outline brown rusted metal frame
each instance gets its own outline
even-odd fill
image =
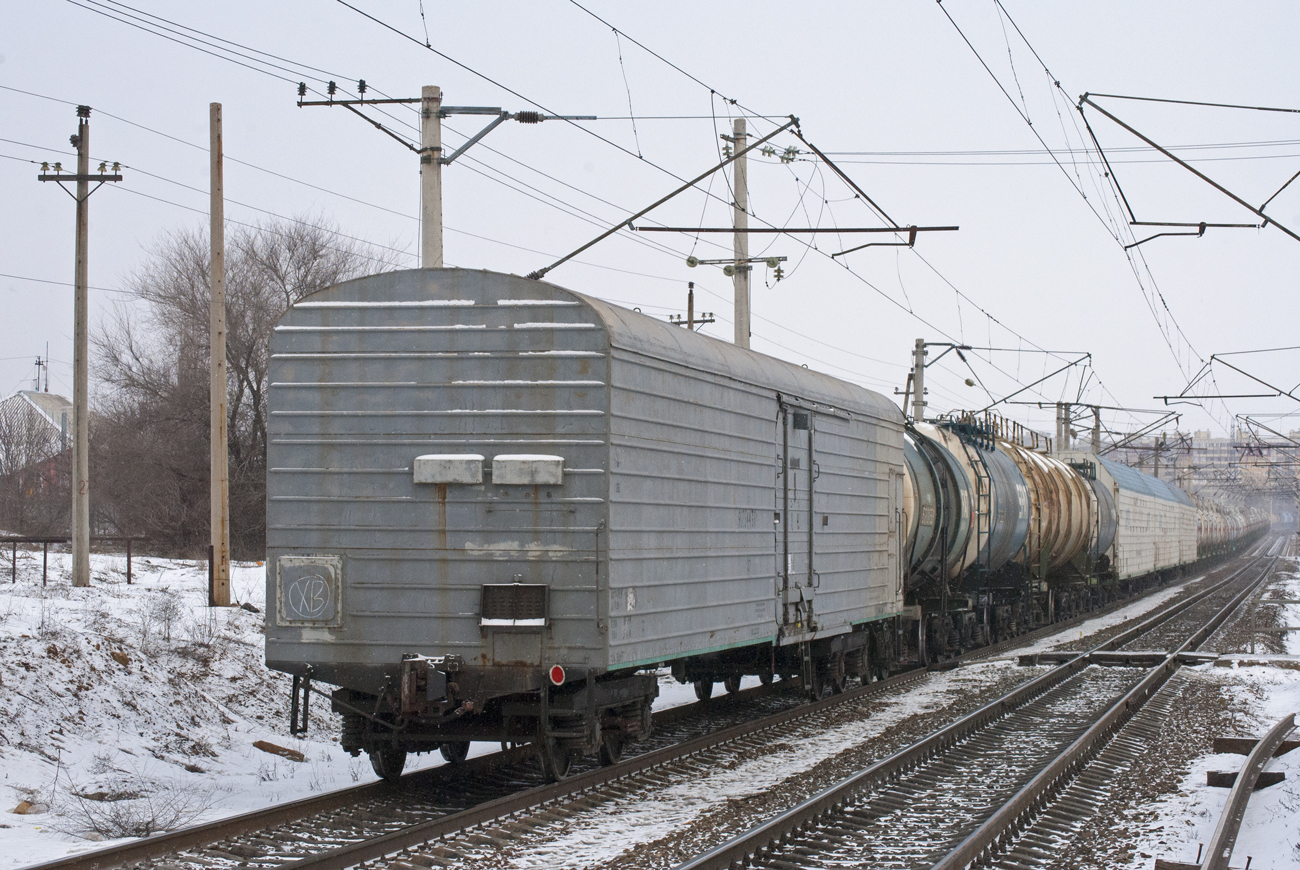
[[[70,543],[71,539],[66,536],[24,536],[6,535],[0,537],[0,543],[10,543],[12,547],[11,554],[11,582],[16,583],[16,552],[18,543],[42,543],[45,560],[43,567],[42,585],[46,585],[48,545],[54,543]],[[131,585],[133,581],[132,568],[132,543],[136,541],[148,541],[146,536],[118,536],[90,536],[91,543],[102,542],[125,542],[127,563],[126,568],[126,582]]]

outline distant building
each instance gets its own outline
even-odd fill
[[[72,404],[66,397],[55,394],[32,391],[21,391],[0,402],[0,450],[4,455],[0,460],[0,472],[14,471],[46,460],[64,451],[70,444],[72,420]]]
[[[66,492],[66,462],[63,457],[69,451],[72,437],[72,406],[69,400],[59,395],[32,391],[21,391],[0,402],[0,523],[9,531],[31,532],[57,523],[66,506],[62,493]]]

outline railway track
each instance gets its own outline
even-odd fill
[[[126,866],[147,868],[220,867],[345,867],[484,825],[496,831],[494,819],[510,818],[494,838],[479,832],[477,848],[498,847],[531,825],[524,817],[536,813],[544,826],[593,805],[611,801],[631,801],[666,784],[766,751],[763,747],[808,738],[824,727],[827,716],[841,720],[863,720],[870,709],[932,678],[921,672],[906,674],[809,705],[795,686],[762,687],[702,704],[657,713],[655,734],[646,754],[611,768],[587,768],[563,783],[543,786],[529,750],[524,746],[466,763],[408,775],[397,788],[380,783],[274,808],[270,810],[43,865],[41,870],[77,870]],[[1063,623],[968,655],[967,660],[992,655],[1069,626]],[[463,850],[442,845],[444,858],[466,855]],[[451,861],[425,855],[424,866],[437,866]],[[951,719],[967,711],[957,706],[948,713]]]
[[[872,866],[956,870],[980,863],[1019,868],[1052,865],[1054,848],[1067,841],[1079,821],[1089,817],[1102,796],[1105,777],[1144,751],[1144,737],[1158,732],[1165,700],[1146,706],[1177,671],[1180,656],[1195,650],[1268,576],[1274,560],[1262,555],[1224,581],[1172,612],[1161,623],[1141,626],[1085,655],[1080,655],[969,717],[807,799],[800,805],[763,822],[718,847],[680,865],[680,870],[749,866],[783,868],[836,867],[870,855]],[[1184,638],[1154,667],[1143,672],[1135,668],[1100,668],[1091,662],[1119,647],[1169,642],[1171,637]]]

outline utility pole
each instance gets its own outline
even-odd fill
[[[734,162],[733,184],[734,190],[734,275],[734,342],[738,347],[750,348],[750,266],[748,248],[747,157],[744,152],[747,139],[745,118],[736,118],[733,124],[733,136],[731,140],[735,153],[739,155]]]
[[[327,83],[327,100],[307,100],[307,87],[304,81],[298,85],[298,106],[342,107],[354,113],[419,156],[421,197],[421,268],[443,268],[443,239],[441,171],[503,122],[513,120],[526,124],[536,124],[550,120],[596,120],[596,116],[565,116],[547,115],[534,111],[507,112],[498,107],[464,106],[443,106],[440,86],[423,86],[420,98],[366,98],[367,86],[364,80],[357,81],[358,99],[336,99],[337,85],[333,80]],[[361,111],[367,106],[420,103],[421,126],[419,147]],[[451,115],[479,115],[493,117],[487,125],[449,155],[444,156],[441,141],[441,119]]]
[[[685,319],[679,314],[669,316],[669,322],[678,325],[686,326],[690,331],[695,331],[696,327],[715,322],[714,312],[703,312],[698,320],[695,316],[694,299],[694,282],[688,282],[687,314]]]
[[[107,174],[105,164],[101,163],[98,174],[90,174],[89,124],[90,106],[79,105],[76,109],[78,120],[78,132],[69,139],[78,153],[77,173],[71,176],[61,173],[61,164],[55,163],[55,174],[48,174],[48,164],[43,164],[38,180],[59,182],[76,181],[76,194],[76,243],[74,289],[73,420],[71,534],[73,552],[72,585],[78,587],[90,587],[89,545],[90,531],[89,524],[90,484],[88,470],[88,203],[91,181],[99,181],[95,191],[106,181],[121,181],[121,175],[116,173],[119,164],[113,164],[114,174]]]
[[[1099,456],[1101,447],[1101,430],[1100,407],[1095,405],[1092,408],[1093,417],[1092,440],[1092,453]]]
[[[421,268],[443,268],[442,194],[441,179],[442,160],[441,133],[441,89],[437,86],[423,86],[421,101],[421,141],[420,158],[421,194]]]
[[[230,559],[227,414],[226,299],[224,256],[224,203],[222,105],[214,102],[210,104],[210,354],[210,477],[211,569],[210,606],[230,606]]]
[[[924,413],[926,405],[924,379],[926,348],[926,341],[922,338],[915,339],[913,367],[913,420],[917,423],[924,422]]]

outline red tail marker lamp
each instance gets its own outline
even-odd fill
[[[549,677],[552,684],[558,687],[564,684],[566,676],[564,668],[558,664],[554,664],[549,671]]]

